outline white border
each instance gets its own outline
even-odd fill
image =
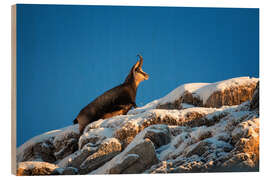
[[[260,155],[261,165],[259,173],[222,173],[190,174],[150,175],[121,175],[103,176],[99,175],[91,176],[60,176],[50,177],[51,178],[70,179],[75,178],[90,179],[111,178],[109,179],[144,178],[155,178],[159,179],[170,178],[177,179],[181,178],[194,179],[226,179],[230,178],[237,179],[256,179],[254,178],[266,179],[269,171],[270,154],[269,147],[269,140],[270,122],[269,113],[266,113],[270,107],[269,100],[270,93],[269,88],[270,80],[266,80],[269,78],[270,67],[269,62],[270,61],[269,54],[269,35],[270,31],[269,26],[270,12],[267,0],[217,0],[176,0],[125,0],[101,0],[97,1],[89,0],[44,0],[27,0],[13,1],[15,0],[5,1],[1,0],[0,11],[1,12],[0,19],[1,24],[0,43],[1,55],[0,64],[0,82],[1,86],[0,101],[1,117],[0,115],[1,125],[1,158],[0,166],[1,177],[14,178],[18,177],[11,175],[11,161],[10,156],[11,152],[10,145],[11,140],[10,133],[11,125],[10,121],[11,117],[11,48],[11,5],[18,3],[45,4],[64,4],[97,5],[121,5],[144,6],[167,6],[202,7],[233,7],[256,8],[260,8],[260,84],[261,92],[260,90],[261,124],[261,130]],[[25,179],[30,177],[21,177]],[[41,178],[48,178],[46,177],[38,177]]]
[[[258,0],[255,2],[251,0],[236,0],[238,1],[232,0],[203,0],[199,1],[191,0],[165,0],[167,1],[161,0],[147,0],[149,1],[143,0],[98,0],[100,1],[94,0],[65,0],[67,1],[59,0],[20,0],[16,1],[12,0],[9,4],[22,3],[46,4],[72,4],[87,5],[91,4],[92,5],[119,5],[140,6],[189,6],[196,7],[239,7],[252,8],[256,8],[261,7],[262,1]]]

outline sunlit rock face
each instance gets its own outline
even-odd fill
[[[240,77],[214,83],[193,83],[180,86],[164,97],[154,101],[142,107],[130,110],[127,115],[116,116],[108,119],[101,119],[90,124],[85,128],[84,133],[80,136],[77,124],[62,129],[49,132],[33,138],[17,149],[17,175],[65,175],[88,174],[118,174],[141,173],[185,173],[190,172],[259,171],[259,82],[257,78]]]
[[[57,168],[58,168],[58,166],[50,163],[45,162],[29,161],[25,161],[27,162],[22,162],[18,164],[17,171],[17,175],[20,176],[26,176],[43,175],[51,175],[53,171]]]

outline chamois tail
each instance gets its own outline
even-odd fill
[[[78,122],[77,118],[73,120],[73,124],[77,124]]]

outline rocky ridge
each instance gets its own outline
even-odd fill
[[[88,125],[85,129],[83,135],[79,136],[78,126],[74,125],[58,130],[51,131],[31,139],[17,149],[17,175],[36,175],[95,174],[162,173],[203,172],[234,171],[258,171],[259,167],[259,82],[258,78],[240,77],[214,83],[193,83],[180,86],[164,97],[154,101],[142,107],[131,110],[128,114],[107,119],[101,119]]]

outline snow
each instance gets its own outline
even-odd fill
[[[127,114],[130,115],[134,115],[142,113],[152,109],[155,109],[158,104],[159,104],[159,100],[155,100],[151,102],[142,107],[138,107],[135,109],[130,110]]]
[[[182,85],[175,89],[167,95],[164,97],[157,100],[155,100],[149,103],[142,107],[137,108],[129,111],[128,114],[136,114],[144,112],[148,110],[156,108],[159,104],[163,104],[173,102],[178,99],[183,95],[185,91],[187,91],[191,93],[195,91],[204,86],[208,85],[210,83],[189,83],[191,84],[186,84]]]
[[[102,136],[109,138],[112,137],[113,133],[113,129],[111,128],[98,128],[94,129],[91,129],[83,134],[83,135],[87,137],[87,136],[91,135],[95,135]]]
[[[200,89],[200,88],[204,88],[202,87],[209,85],[209,83],[188,83],[190,84],[185,84],[175,89],[167,95],[161,99],[159,100],[159,104],[163,104],[173,102],[183,95],[185,91],[187,91],[191,93],[193,93]]]
[[[186,118],[186,115],[189,113],[196,112],[203,115],[206,115],[214,113],[218,111],[222,111],[228,107],[226,107],[217,109],[215,108],[194,107],[180,110],[175,110],[155,109],[150,109],[145,111],[145,112],[138,114],[118,116],[116,117],[104,120],[100,120],[92,123],[89,126],[96,128],[109,128],[112,130],[114,130],[124,126],[124,125],[128,123],[132,124],[136,126],[140,126],[148,120],[146,119],[150,119],[154,117],[156,118],[165,119],[165,118],[174,119],[176,122]],[[101,135],[103,134],[98,134]]]
[[[201,126],[193,129],[197,129],[193,131],[190,133],[191,138],[197,140],[199,140],[201,136],[209,132],[210,132],[209,128],[205,126]]]
[[[79,139],[78,146],[79,144],[79,149],[81,149],[85,143],[89,139],[93,139],[97,138],[99,139],[98,142],[99,143],[105,139],[111,138],[113,135],[114,131],[115,130],[111,128],[107,128],[99,127],[101,128],[89,129],[89,130],[84,132],[84,133]]]
[[[218,91],[222,91],[228,88],[232,88],[237,86],[248,85],[253,83],[257,83],[259,80],[258,78],[242,77],[237,77],[239,78],[234,78],[217,82],[215,83],[191,83],[182,85],[178,87],[168,94],[162,98],[153,101],[145,105],[145,106],[130,110],[128,113],[130,115],[134,114],[138,114],[155,108],[159,105],[161,104],[172,103],[176,101],[178,99],[187,91],[200,99],[204,102],[202,103],[205,104],[208,99],[213,93]],[[183,104],[183,108],[190,108],[188,104]]]

